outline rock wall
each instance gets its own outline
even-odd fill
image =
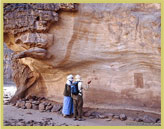
[[[4,72],[3,70],[4,75],[3,73],[4,77],[4,83],[7,83],[12,81],[12,70],[11,66],[12,68],[12,63],[11,59],[12,57],[13,51],[8,48],[7,48],[6,44],[3,44],[4,48],[3,46],[3,53],[4,51],[3,58],[3,66]]]
[[[13,100],[20,97],[26,97],[31,95],[44,96],[49,99],[59,102],[63,102],[63,93],[66,77],[70,73],[74,75],[79,74],[82,76],[83,82],[86,85],[87,80],[91,80],[91,87],[86,91],[84,91],[84,106],[98,108],[115,108],[139,110],[146,110],[160,112],[161,104],[161,59],[160,61],[161,53],[161,21],[160,4],[116,4],[4,4],[4,36],[5,42],[9,48],[15,51],[14,61],[23,67],[14,66],[14,79],[18,87],[18,91]],[[24,71],[25,67],[27,71]]]

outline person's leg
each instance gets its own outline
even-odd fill
[[[73,99],[72,98],[71,110],[71,115],[75,114],[74,113],[73,103]]]
[[[83,111],[83,98],[84,97],[80,96],[78,98],[78,112],[79,120],[84,120],[82,119]]]
[[[74,115],[74,120],[78,119],[77,118],[77,106],[78,104],[76,99],[73,99],[73,105],[74,113],[73,117]]]

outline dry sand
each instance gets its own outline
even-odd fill
[[[107,121],[107,119],[93,119],[85,118],[85,120],[83,121],[74,121],[73,118],[64,118],[63,116],[56,113],[48,112],[40,112],[39,110],[27,109],[23,109],[17,108],[13,106],[9,105],[4,105],[4,121],[9,121],[13,119],[24,119],[24,121],[28,121],[32,120],[37,121],[43,121],[43,119],[50,118],[52,118],[51,122],[55,123],[56,126],[60,126],[64,125],[71,126],[125,126],[131,121],[125,120],[127,121],[123,121],[117,120]],[[133,123],[135,122],[130,122]]]

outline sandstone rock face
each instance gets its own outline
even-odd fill
[[[58,21],[58,13],[56,13],[56,11],[61,10],[76,10],[75,4],[61,4],[63,3],[57,4],[37,4],[33,3],[35,4],[4,4],[4,25],[5,23],[4,30],[5,28],[4,32],[15,34],[19,34],[18,33],[27,31],[34,32],[40,32],[47,31],[52,23]]]
[[[161,99],[161,59],[161,42],[160,38],[161,32],[161,21],[160,4],[121,4],[116,4],[45,4],[4,4],[4,41],[11,50],[15,51],[14,60],[15,64],[13,68],[15,74],[13,76],[18,88],[18,91],[15,96],[25,97],[31,95],[44,96],[49,99],[60,102],[63,102],[63,91],[66,80],[66,76],[71,73],[72,75],[80,74],[83,80],[83,84],[86,85],[87,81],[91,80],[90,88],[86,91],[84,91],[84,106],[99,108],[125,108],[139,110],[146,110],[160,112]]]

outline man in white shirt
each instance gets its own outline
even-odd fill
[[[77,117],[80,118],[78,120],[81,121],[85,119],[82,119],[82,115],[83,103],[83,89],[89,89],[88,88],[88,86],[87,86],[84,88],[84,86],[82,84],[81,77],[78,75],[75,76],[76,82],[74,83],[77,83],[78,89],[78,93],[79,94],[75,95],[72,94],[74,109],[74,120],[77,120]]]

